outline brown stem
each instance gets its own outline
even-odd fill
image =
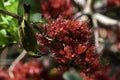
[[[14,17],[14,18],[19,19],[20,17],[20,16],[13,13],[9,12],[5,10],[0,9],[0,13],[1,13]]]

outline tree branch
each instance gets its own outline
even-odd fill
[[[13,13],[9,12],[5,10],[0,9],[0,13],[2,13],[13,17],[14,18],[19,19],[20,17],[20,16]]]
[[[87,0],[86,5],[83,11],[84,14],[92,14],[92,6],[93,0]]]
[[[120,25],[120,21],[118,21],[118,20],[107,17],[99,13],[95,13],[94,15],[97,20],[98,21],[102,24],[106,25],[107,26],[119,26]]]
[[[93,16],[95,15],[92,15],[92,19],[94,30],[94,35],[95,41],[95,45],[97,53],[101,53],[99,51],[100,46],[99,43],[99,39],[98,26],[97,19]]]

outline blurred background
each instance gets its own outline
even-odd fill
[[[120,80],[120,0],[0,0],[0,80]],[[60,69],[54,67],[62,64],[57,64],[57,63],[53,58],[48,56],[44,56],[40,58],[35,58],[30,56],[26,54],[26,52],[22,46],[21,47],[18,32],[18,18],[16,17],[22,17],[23,15],[23,6],[25,3],[31,5],[30,14],[30,19],[31,23],[38,23],[43,20],[43,24],[48,22],[46,20],[50,18],[55,21],[61,14],[65,19],[73,20],[77,20],[81,22],[81,24],[84,23],[88,23],[89,28],[92,29],[93,33],[92,37],[93,37],[91,42],[94,43],[95,48],[95,52],[98,56],[100,64],[105,68],[97,72],[93,73],[85,74],[84,71],[77,71],[77,69],[73,67],[70,67],[66,69],[66,67],[60,67]],[[47,54],[52,52],[49,52],[48,48],[44,47],[46,48],[42,48],[42,51]]]

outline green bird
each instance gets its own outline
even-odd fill
[[[36,37],[34,32],[33,27],[30,23],[30,5],[24,4],[24,15],[23,13],[24,16],[23,17],[19,19],[18,23],[19,27],[18,32],[19,30],[19,35],[21,44],[24,49],[26,50],[29,55],[35,57],[40,57],[44,55],[40,52],[38,45],[37,46],[37,42]]]

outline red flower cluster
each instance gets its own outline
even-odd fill
[[[71,16],[73,12],[72,11],[72,7],[71,0],[46,0],[48,1],[44,0],[40,0],[41,4],[41,7],[44,17],[48,17],[51,16],[52,18],[56,18],[60,15],[62,15],[66,17],[70,17]]]
[[[63,19],[61,16],[54,21],[49,21],[48,24],[44,25],[43,28],[45,30],[48,37],[53,39],[53,41],[48,40],[43,36],[40,34],[36,36],[40,38],[38,38],[41,44],[45,46],[48,46],[53,50],[54,56],[58,63],[63,64],[67,66],[69,65],[70,66],[77,67],[83,69],[85,69],[85,71],[90,72],[91,70],[93,71],[98,68],[99,63],[97,55],[95,54],[94,45],[95,44],[91,43],[91,31],[88,27],[87,23],[82,24],[80,21],[70,20]]]
[[[27,63],[24,64],[20,62],[16,64],[16,65],[13,70],[12,73],[8,73],[10,72],[4,70],[0,70],[0,80],[28,80],[26,79],[31,80],[39,80],[39,76],[42,71],[42,68],[41,70],[39,63],[38,65],[38,61],[34,60],[32,61],[31,61]]]
[[[9,77],[9,76],[8,72],[2,69],[0,69],[0,80],[10,80]]]
[[[120,6],[120,0],[107,0],[108,5],[113,6],[117,6],[115,5]]]

